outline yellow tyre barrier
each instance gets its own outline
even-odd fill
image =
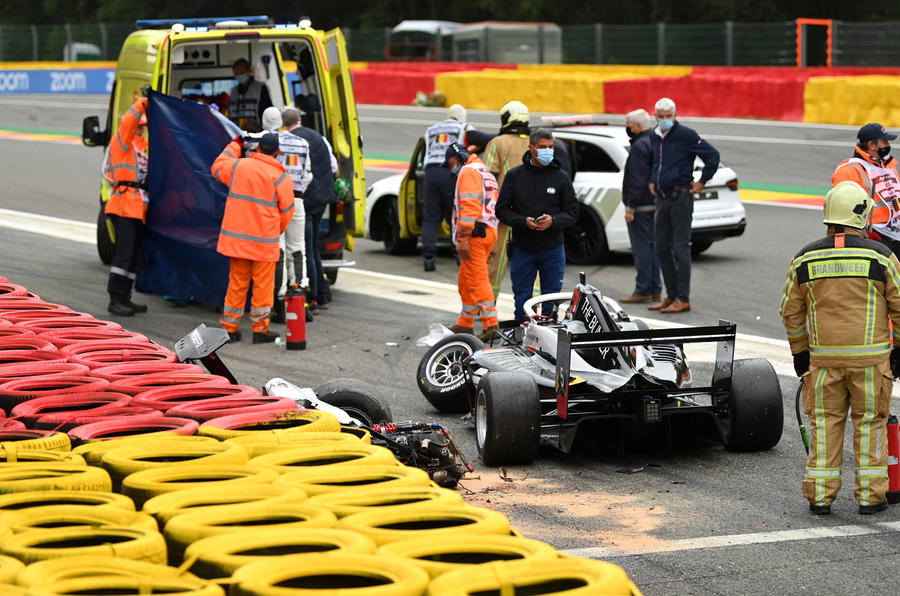
[[[427,592],[427,596],[467,596],[474,593],[514,594],[523,592],[535,596],[548,596],[556,594],[568,596],[593,596],[599,594],[611,596],[640,596],[639,592],[622,568],[610,563],[586,559],[559,559],[550,564],[536,564],[530,560],[498,562],[464,568],[446,573],[431,581]]]
[[[30,508],[22,511],[6,513],[2,516],[13,532],[18,533],[42,529],[80,527],[119,526],[129,527],[153,531],[159,531],[154,518],[148,514],[107,507],[98,507],[83,505],[52,505],[48,506]]]
[[[59,581],[42,585],[39,589],[47,590],[46,593],[61,596],[91,594],[176,594],[180,596],[226,596],[223,588],[211,583],[198,579],[192,579],[177,577],[167,577],[159,578],[151,576],[140,578],[121,576],[93,576]]]
[[[506,517],[498,512],[466,505],[458,506],[437,506],[422,505],[414,507],[391,507],[357,513],[341,518],[339,522],[339,527],[356,531],[368,536],[380,545],[404,539],[433,536],[437,539],[442,536],[454,533],[504,535],[510,535],[510,526]]]
[[[261,432],[267,432],[277,429],[287,432],[335,432],[340,430],[340,424],[336,416],[328,412],[318,410],[284,411],[277,421],[266,422],[230,429],[225,429],[217,427],[214,420],[201,425],[197,431],[199,435],[212,437],[220,440],[224,440],[229,438]]]
[[[75,447],[72,451],[83,456],[89,465],[100,465],[103,457],[106,452],[128,446],[170,446],[186,444],[214,444],[218,442],[214,439],[209,437],[188,436],[158,433],[151,436],[139,436],[93,441]]]
[[[226,439],[225,443],[238,444],[246,450],[251,458],[270,453],[299,446],[330,444],[345,442],[356,443],[361,442],[361,438],[356,436],[340,432],[306,432],[286,433],[282,431],[269,431],[255,433],[251,435],[243,435]]]
[[[429,580],[426,573],[404,561],[370,554],[355,554],[327,553],[319,555],[294,555],[249,564],[236,571],[233,576],[232,596],[271,596],[288,593],[295,595],[331,594],[345,596],[422,596]],[[291,586],[287,591],[283,586]]]
[[[41,586],[62,581],[94,576],[122,576],[134,578],[152,577],[157,578],[179,577],[200,580],[194,575],[175,568],[143,561],[139,561],[106,555],[80,555],[40,561],[30,564],[16,576],[16,583],[25,586]]]
[[[68,435],[64,433],[54,433],[44,437],[26,439],[14,441],[4,441],[0,442],[0,449],[12,446],[18,449],[31,449],[57,451],[71,451],[71,442]]]
[[[75,453],[64,451],[55,451],[43,449],[25,449],[17,448],[15,444],[7,444],[4,448],[0,449],[0,467],[4,467],[10,465],[17,465],[35,463],[66,463],[86,465],[84,458]]]
[[[132,498],[139,509],[147,500],[157,495],[187,489],[214,486],[224,487],[222,492],[238,490],[235,485],[248,484],[264,484],[273,482],[278,475],[276,470],[248,464],[224,464],[222,465],[188,465],[169,468],[157,468],[140,471],[130,475],[122,481],[122,493]]]
[[[109,507],[124,510],[135,511],[134,502],[127,496],[101,491],[53,490],[49,491],[35,491],[15,493],[0,495],[0,514],[7,512],[15,512],[31,508],[55,505],[81,505],[99,507]]]
[[[164,467],[185,465],[240,464],[248,462],[249,457],[245,449],[238,445],[215,442],[188,442],[184,443],[145,445],[130,445],[107,451],[102,457],[100,465],[109,472],[115,486],[119,486],[125,477],[141,470]]]
[[[557,552],[549,545],[541,541],[511,536],[488,535],[474,536],[463,534],[447,535],[436,541],[433,537],[409,539],[385,544],[378,549],[377,554],[398,558],[409,559],[433,578],[454,570],[488,562],[514,560],[533,560],[536,567],[554,565],[545,561],[558,559]]]
[[[0,467],[0,493],[7,493],[46,490],[59,490],[111,491],[112,487],[111,479],[106,471],[100,468],[75,464],[48,464],[32,464],[25,466]]]
[[[326,552],[331,553],[348,553],[371,554],[375,552],[376,546],[372,540],[356,532],[331,528],[310,528],[299,532],[292,529],[270,530],[250,532],[241,535],[239,541],[231,534],[206,537],[194,542],[187,547],[184,557],[185,561],[193,561],[190,570],[201,577],[211,579],[229,577],[239,568],[251,563],[287,555]]]
[[[47,559],[80,555],[113,555],[119,557],[156,563],[164,564],[166,560],[166,545],[163,536],[156,531],[145,530],[116,526],[108,526],[99,528],[89,528],[81,527],[73,528],[34,530],[6,537],[0,545],[0,552],[18,559],[26,564]]]
[[[241,486],[240,490],[224,491],[219,486],[203,487],[166,493],[152,498],[144,503],[142,511],[153,516],[164,526],[172,517],[185,513],[204,510],[212,507],[251,503],[269,504],[274,505],[306,502],[307,494],[300,488],[288,485],[268,484],[247,484]]]
[[[325,466],[333,467],[371,465],[400,465],[391,451],[383,447],[370,445],[361,442],[347,443],[341,443],[324,446],[318,445],[300,446],[256,457],[250,460],[250,464],[270,467],[277,470],[281,473],[285,473],[300,469]]]
[[[344,491],[323,493],[310,497],[309,503],[330,509],[339,518],[376,508],[400,506],[413,506],[424,504],[439,506],[446,505],[463,505],[464,501],[459,493],[451,490],[434,486],[406,486],[394,488],[378,487],[374,486],[363,491]],[[277,485],[284,481],[295,473],[288,473],[276,480]]]
[[[343,424],[340,428],[340,432],[355,437],[360,440],[366,443],[371,444],[371,437],[370,433],[366,430],[358,427],[350,426],[345,426]]]
[[[25,569],[25,564],[13,557],[5,555],[0,555],[0,584],[14,583],[14,581],[18,574]],[[0,592],[4,588],[0,585]]]
[[[429,487],[430,481],[429,474],[422,469],[394,464],[390,465],[338,465],[316,466],[306,469],[297,469],[283,474],[275,481],[276,485],[298,486],[311,497],[325,493],[332,494],[349,491],[355,494],[364,495],[371,489],[385,489],[407,487]],[[319,501],[326,507],[327,501]]]

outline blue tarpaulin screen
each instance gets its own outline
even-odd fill
[[[148,206],[144,260],[137,284],[138,291],[188,298],[211,305],[222,305],[228,282],[229,260],[215,251],[225,206],[227,188],[212,178],[210,169],[213,162],[236,133],[237,128],[227,131],[224,117],[215,115],[206,105],[188,102],[158,93],[150,93],[148,114],[149,148],[148,178],[150,202]]]

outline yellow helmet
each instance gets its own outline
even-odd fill
[[[824,203],[824,224],[841,225],[861,229],[866,227],[868,214],[872,206],[873,201],[864,188],[852,181],[842,181],[833,187],[826,195]]]

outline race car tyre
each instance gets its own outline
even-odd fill
[[[175,516],[185,513],[205,510],[215,507],[255,503],[272,504],[270,505],[300,503],[307,501],[307,494],[300,488],[284,484],[243,484],[238,491],[224,491],[218,486],[203,487],[176,491],[155,496],[144,503],[142,511],[154,516],[162,526]]]
[[[314,390],[318,398],[328,404],[339,408],[358,421],[364,426],[394,421],[389,407],[379,398],[377,390],[368,383],[353,379],[337,379],[326,382]]]
[[[194,488],[217,486],[227,490],[239,490],[239,485],[272,483],[278,476],[278,472],[269,468],[247,464],[220,464],[218,465],[195,465],[149,469],[134,473],[125,478],[122,483],[122,494],[130,497],[134,500],[136,507],[141,507],[150,498],[165,493]]]
[[[150,449],[160,446],[171,446],[183,444],[215,444],[219,441],[209,437],[179,435],[172,433],[162,433],[149,435],[138,435],[101,440],[93,440],[77,446],[71,451],[84,457],[88,465],[101,466],[102,456],[109,451],[127,446],[140,445]]]
[[[166,545],[163,537],[157,530],[146,530],[116,526],[107,526],[96,528],[77,527],[73,528],[36,530],[13,535],[5,539],[0,547],[0,552],[14,557],[27,564],[52,558],[80,555],[108,555],[113,554],[118,557],[164,564],[166,559]]]
[[[445,505],[463,505],[464,502],[460,494],[455,491],[434,486],[403,486],[394,488],[378,487],[368,488],[364,491],[344,491],[323,493],[309,498],[309,502],[330,509],[339,518],[364,511],[370,508],[408,506],[416,506],[423,504],[440,506]],[[278,482],[283,482],[286,475],[280,478]]]
[[[22,586],[43,588],[48,584],[86,577],[115,576],[133,578],[164,578],[177,577],[199,581],[198,577],[175,568],[157,564],[105,555],[78,555],[68,557],[49,559],[31,564],[16,577],[16,582]],[[138,594],[139,589],[123,593]],[[180,590],[177,594],[184,594]]]
[[[420,361],[417,372],[417,384],[421,392],[430,404],[442,413],[467,413],[471,407],[470,399],[475,393],[475,387],[469,375],[465,362],[474,352],[482,349],[484,345],[480,339],[468,334],[453,334],[443,338],[428,350]]]
[[[330,528],[304,528],[302,532],[281,529],[249,532],[242,535],[241,540],[236,542],[231,534],[205,537],[189,545],[185,551],[184,560],[193,560],[190,571],[205,579],[212,579],[229,577],[242,566],[259,561],[271,561],[273,557],[288,555],[325,552],[330,553],[346,553],[371,554],[375,552],[376,546],[372,540],[355,532]]]
[[[15,558],[5,555],[0,555],[0,585],[5,584],[12,584],[19,573],[25,569],[25,564]],[[374,549],[370,552],[374,552]]]
[[[15,533],[54,528],[117,526],[129,527],[151,531],[158,531],[157,522],[153,517],[145,513],[107,507],[98,507],[83,505],[51,505],[26,509],[21,511],[5,513],[4,520]]]
[[[15,444],[8,444],[4,447],[0,448],[0,467],[9,467],[13,465],[40,464],[46,463],[87,465],[83,457],[70,451],[56,451],[33,449],[20,449],[15,447]]]
[[[96,237],[98,255],[101,261],[105,265],[110,265],[115,255],[115,244],[111,234],[111,225],[105,213],[105,205],[101,204],[100,210],[98,214]]]
[[[314,467],[322,467],[326,466],[330,469],[345,466],[363,466],[400,465],[391,451],[383,447],[371,445],[360,442],[351,443],[347,442],[336,443],[325,446],[320,445],[300,446],[271,453],[253,458],[248,464],[270,467],[277,470],[282,474],[294,471],[299,467],[306,471]]]
[[[388,254],[395,255],[409,255],[415,252],[417,245],[417,237],[402,238],[396,197],[386,197],[382,211],[382,238],[385,250]]]
[[[354,530],[371,538],[380,546],[388,543],[412,538],[429,537],[439,541],[445,536],[463,533],[471,535],[489,534],[494,535],[509,535],[511,530],[508,519],[497,511],[465,505],[451,506],[422,504],[414,507],[375,508],[341,518],[338,524],[339,528]]]
[[[627,596],[640,593],[622,568],[612,563],[582,558],[558,558],[548,565],[539,565],[530,560],[501,561],[475,566],[469,566],[443,574],[431,581],[425,596],[466,596],[472,594],[527,594],[547,596],[558,594],[597,594]]]
[[[479,384],[476,396],[475,413],[476,442],[479,454],[485,464],[493,466],[531,463],[536,455],[540,440],[541,415],[539,390],[535,382],[529,375],[515,372],[492,372],[486,374]]]
[[[783,412],[782,393],[777,375],[770,362],[762,358],[734,360],[731,381],[731,387],[727,413],[718,413],[718,421],[721,429],[725,448],[731,451],[767,450],[775,446],[780,440],[783,428]]]
[[[103,508],[107,507],[134,512],[134,502],[126,496],[104,491],[59,490],[37,491],[23,492],[0,495],[0,513],[24,511],[31,508],[58,505],[73,505],[99,507]]]
[[[692,256],[693,255],[698,255],[704,252],[710,248],[713,242],[709,241],[702,241],[692,240],[690,246]]]
[[[248,564],[234,572],[231,596],[272,596],[285,593],[285,586],[289,586],[299,594],[309,594],[324,593],[345,596],[385,595],[398,596],[423,596],[428,582],[428,574],[404,561],[371,554],[343,553],[332,553],[292,555]]]
[[[389,543],[379,547],[376,553],[398,559],[408,559],[425,571],[433,578],[458,569],[495,561],[522,560],[532,561],[537,568],[543,565],[552,566],[559,554],[549,545],[541,541],[513,536],[486,535],[474,536],[461,535],[447,536],[438,541],[431,538],[415,538]]]
[[[579,204],[579,213],[575,224],[564,230],[565,251],[568,262],[579,265],[601,264],[608,261],[610,254],[603,222],[595,210],[590,206]]]
[[[393,464],[382,465],[356,465],[318,466],[311,469],[296,470],[282,474],[275,483],[299,487],[311,497],[324,494],[333,494],[350,490],[356,493],[366,493],[371,489],[379,489],[409,487],[429,487],[430,479],[428,473],[421,469]],[[331,510],[324,501],[317,501],[321,505]]]
[[[88,466],[81,464],[62,464],[47,463],[24,466],[0,467],[0,493],[42,491],[62,489],[66,490],[111,491],[112,487],[111,479],[106,471],[100,468]]]
[[[34,449],[58,451],[71,451],[71,442],[68,434],[51,431],[35,430],[0,430],[0,448],[4,448],[11,444],[20,449]]]

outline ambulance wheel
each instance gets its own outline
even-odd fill
[[[492,372],[486,374],[479,384],[476,395],[475,416],[476,443],[480,457],[486,465],[497,466],[531,463],[535,458],[539,444],[541,423],[540,396],[537,385],[531,375],[515,372]]]
[[[770,362],[762,358],[734,360],[730,394],[727,400],[727,407],[717,414],[717,420],[724,447],[731,451],[743,451],[766,450],[775,446],[780,440],[783,428],[783,411],[782,394],[778,378]]]
[[[100,259],[103,264],[108,265],[112,263],[115,252],[115,245],[111,233],[112,222],[106,216],[103,205],[102,204],[98,215],[96,237],[98,253]]]
[[[580,204],[578,217],[575,224],[565,229],[564,234],[566,258],[571,264],[596,264],[605,262],[609,259],[610,253],[603,222],[595,210],[589,206]]]
[[[401,226],[399,220],[397,201],[397,197],[386,197],[384,207],[382,210],[383,215],[382,224],[382,237],[385,250],[388,254],[395,255],[409,255],[415,252],[417,244],[417,239],[415,235],[410,238],[401,238]]]
[[[318,398],[329,405],[339,408],[358,421],[364,426],[394,421],[389,407],[381,401],[376,389],[368,383],[354,379],[336,379],[322,384],[314,390]]]
[[[479,338],[468,334],[453,334],[443,338],[428,350],[419,363],[417,374],[417,385],[428,402],[439,411],[445,413],[466,413],[471,407],[470,399],[474,394],[474,386],[467,370],[466,361],[474,352],[485,347]]]

